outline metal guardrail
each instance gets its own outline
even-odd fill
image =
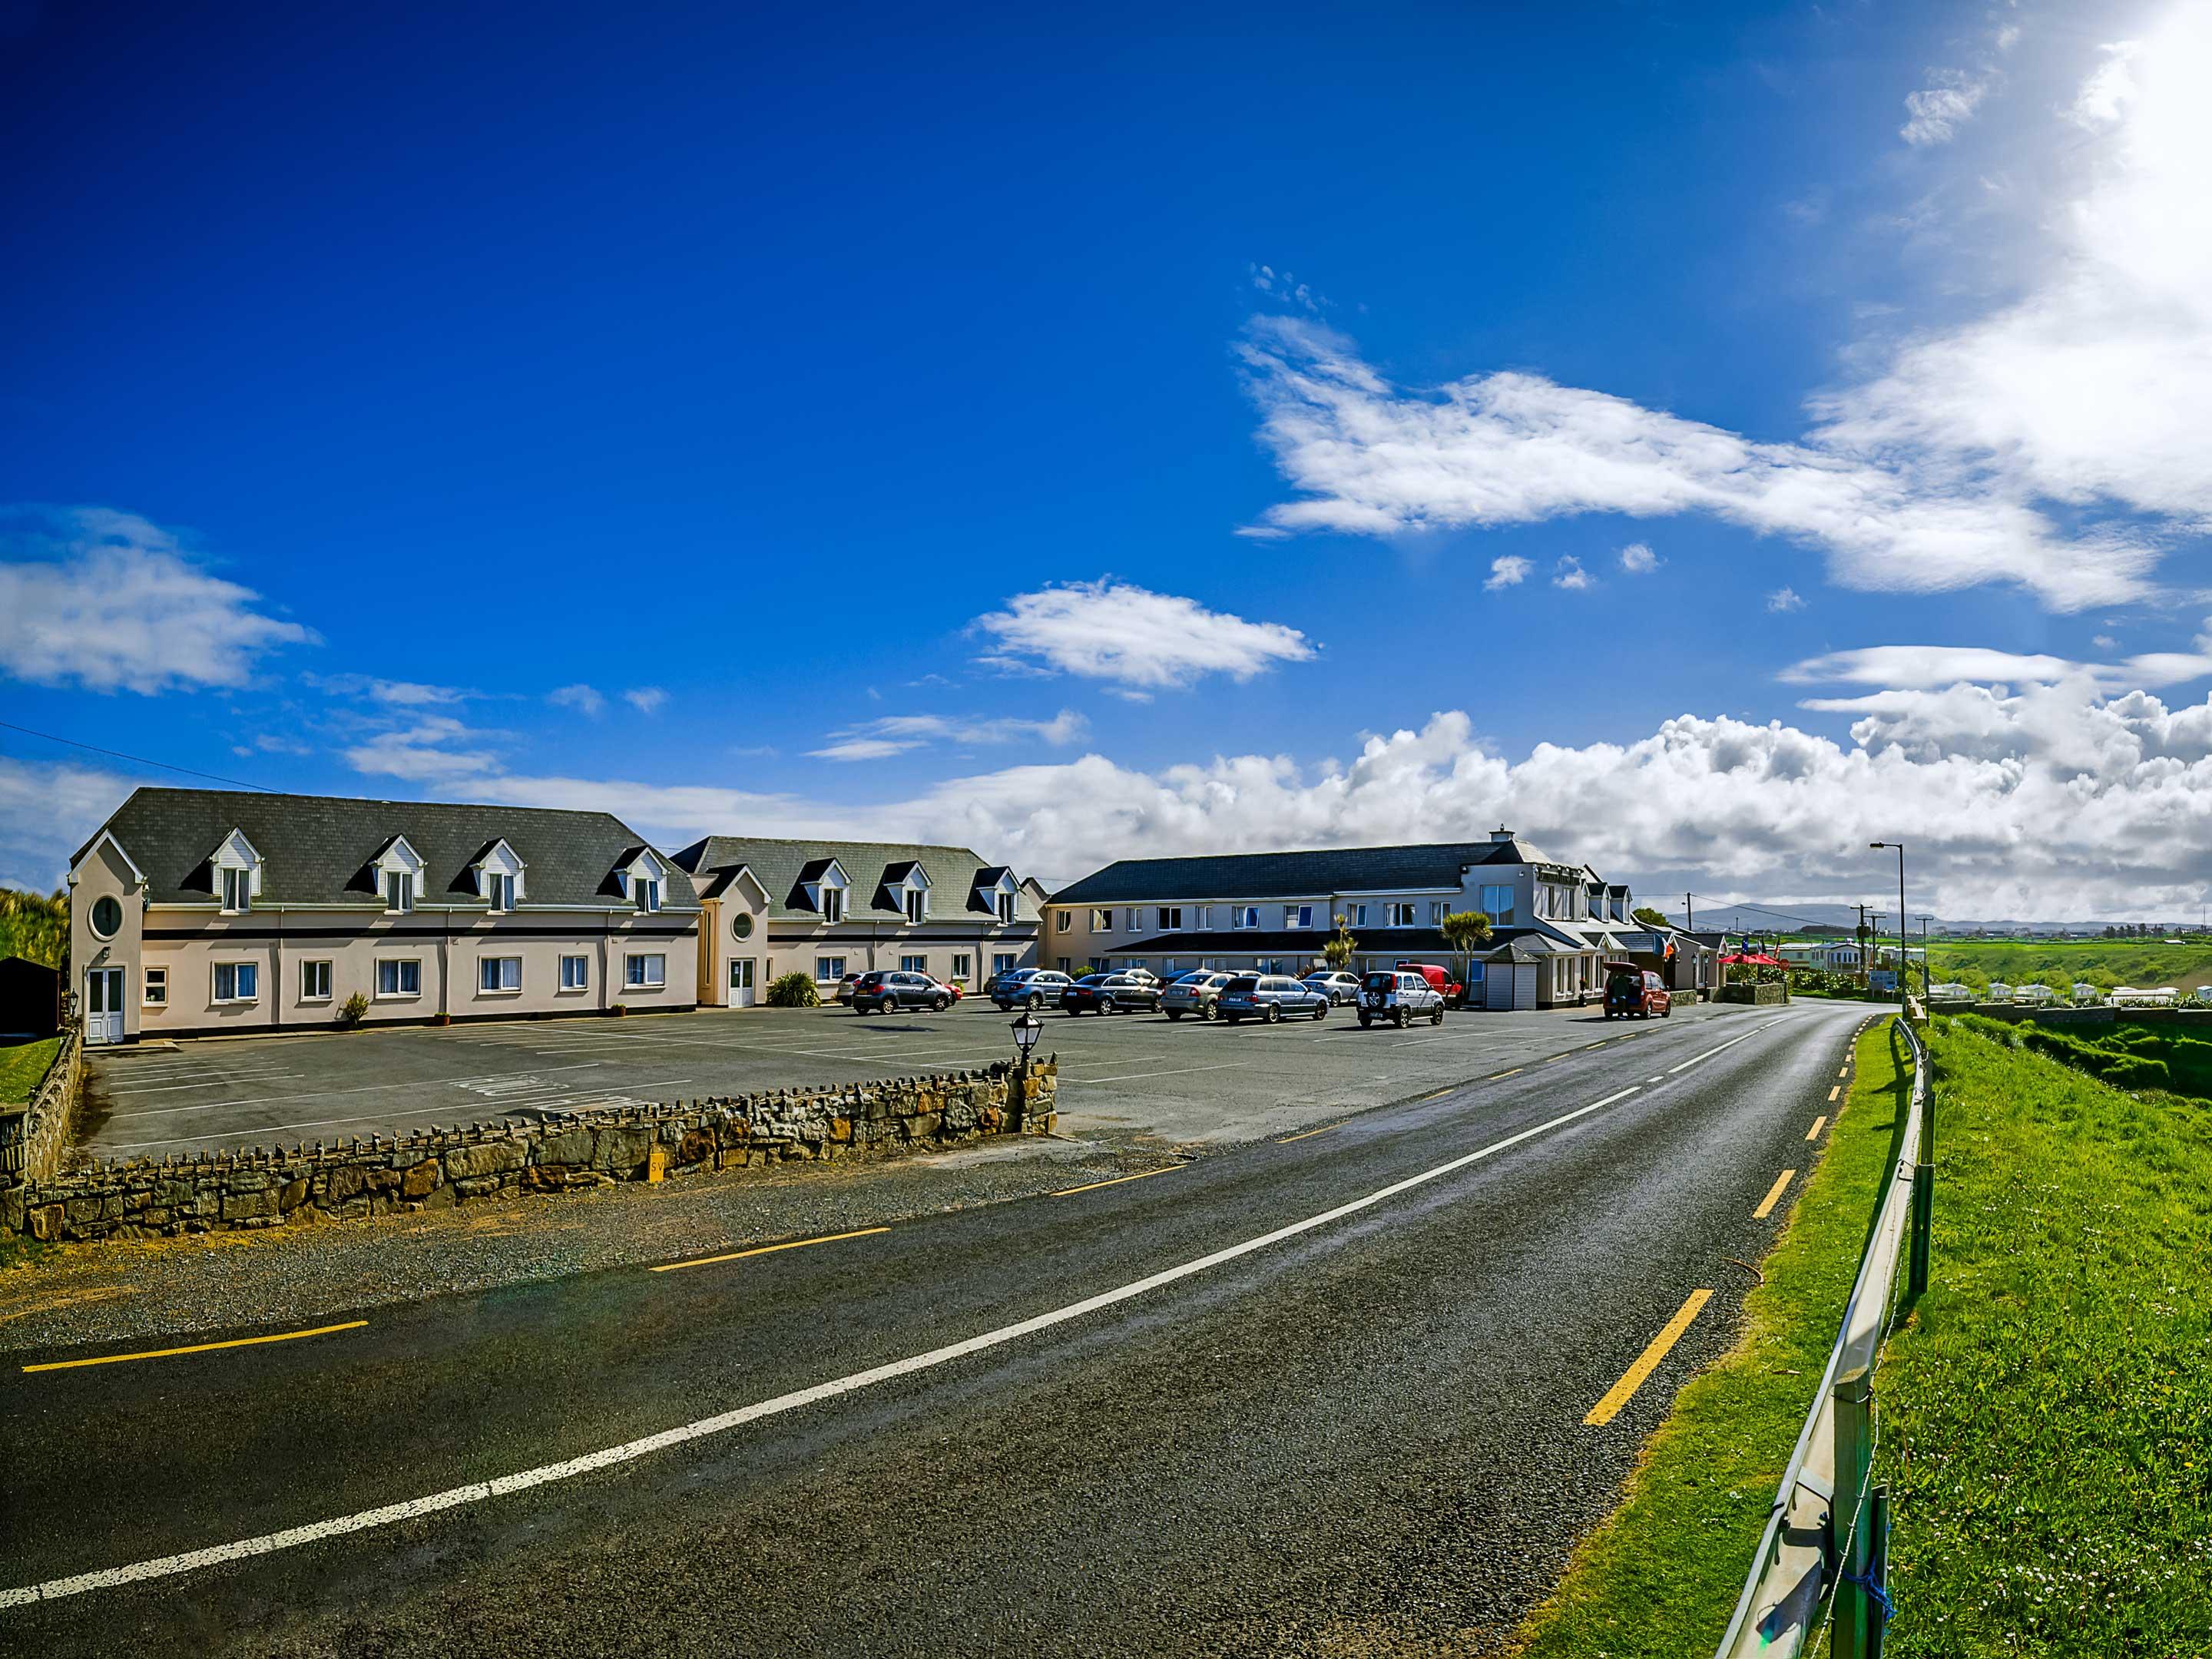
[[[1926,1287],[1932,1197],[1932,1122],[1926,1051],[1913,1023],[1914,1004],[1909,1000],[1900,1024],[1913,1053],[1913,1079],[1906,1124],[1898,1158],[1881,1191],[1875,1223],[1813,1405],[1784,1474],[1751,1571],[1716,1659],[1790,1659],[1803,1651],[1823,1619],[1837,1659],[1875,1659],[1887,1620],[1887,1492],[1870,1486],[1875,1425],[1872,1382],[1904,1264],[1915,1295]]]

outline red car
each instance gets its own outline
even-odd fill
[[[1395,964],[1397,970],[1419,974],[1443,998],[1448,1006],[1459,1006],[1463,1000],[1463,986],[1451,980],[1444,969],[1437,965],[1401,960]]]
[[[1659,975],[1630,963],[1609,962],[1604,964],[1608,974],[1604,993],[1603,1018],[1671,1018],[1671,995]]]

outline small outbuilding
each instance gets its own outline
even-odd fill
[[[0,1035],[21,1035],[40,1039],[57,1035],[60,1028],[61,976],[58,969],[19,957],[0,957]]]

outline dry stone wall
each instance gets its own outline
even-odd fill
[[[55,1058],[22,1112],[9,1112],[0,1124],[0,1187],[23,1181],[40,1181],[52,1176],[63,1163],[79,1093],[82,1073],[82,1044],[77,1032],[66,1029],[61,1035]]]
[[[252,1229],[427,1209],[523,1193],[556,1193],[619,1182],[679,1177],[694,1172],[934,1150],[994,1135],[1051,1133],[1055,1123],[1057,1059],[1018,1071],[1011,1065],[863,1084],[574,1115],[540,1123],[475,1123],[384,1139],[185,1158],[113,1161],[23,1183],[0,1193],[0,1228],[51,1241],[149,1237],[229,1229]]]

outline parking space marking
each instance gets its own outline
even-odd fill
[[[811,1246],[888,1232],[890,1229],[885,1224],[842,1233],[787,1242],[702,1258],[657,1265],[647,1269],[654,1273],[665,1273],[739,1260]]]
[[[419,1115],[437,1115],[451,1120],[455,1111],[455,1103],[398,1113],[378,1113],[372,1117],[355,1116],[285,1124],[243,1126],[233,1130],[141,1142],[99,1145],[90,1149],[99,1155],[194,1145],[210,1140],[252,1140],[276,1134],[354,1124],[377,1125]],[[636,1109],[656,1103],[625,1096],[605,1096],[585,1100],[571,1098],[562,1102],[563,1109],[611,1108]]]
[[[367,1320],[356,1320],[331,1325],[284,1333],[181,1346],[175,1348],[22,1365],[21,1370],[27,1373],[89,1367],[286,1341],[366,1327]]]
[[[1797,1171],[1793,1169],[1785,1169],[1779,1176],[1753,1212],[1753,1219],[1765,1219],[1771,1214]]]
[[[1106,1180],[1056,1191],[1049,1194],[1053,1196],[1067,1196],[1144,1179],[1161,1174],[1173,1172],[1188,1166],[1180,1164],[1136,1174]]]
[[[1710,1289],[1694,1291],[1634,1363],[1582,1420],[1585,1426],[1603,1426],[1614,1418],[1669,1352],[1714,1294]]]
[[[239,1083],[266,1083],[296,1077],[301,1073],[269,1071],[262,1071],[210,1077],[198,1081],[166,1083],[152,1086],[105,1090],[108,1094],[119,1097],[153,1093],[173,1092],[232,1086]]]
[[[1226,1062],[1215,1065],[1136,1074],[1121,1074],[1101,1078],[1073,1078],[1062,1079],[1062,1086],[1075,1085],[1096,1085],[1166,1076],[1184,1075],[1199,1073],[1244,1068],[1244,1062]]]
[[[1808,1142],[1816,1140],[1827,1121],[1826,1115],[1822,1115],[1815,1118],[1805,1138]]]

